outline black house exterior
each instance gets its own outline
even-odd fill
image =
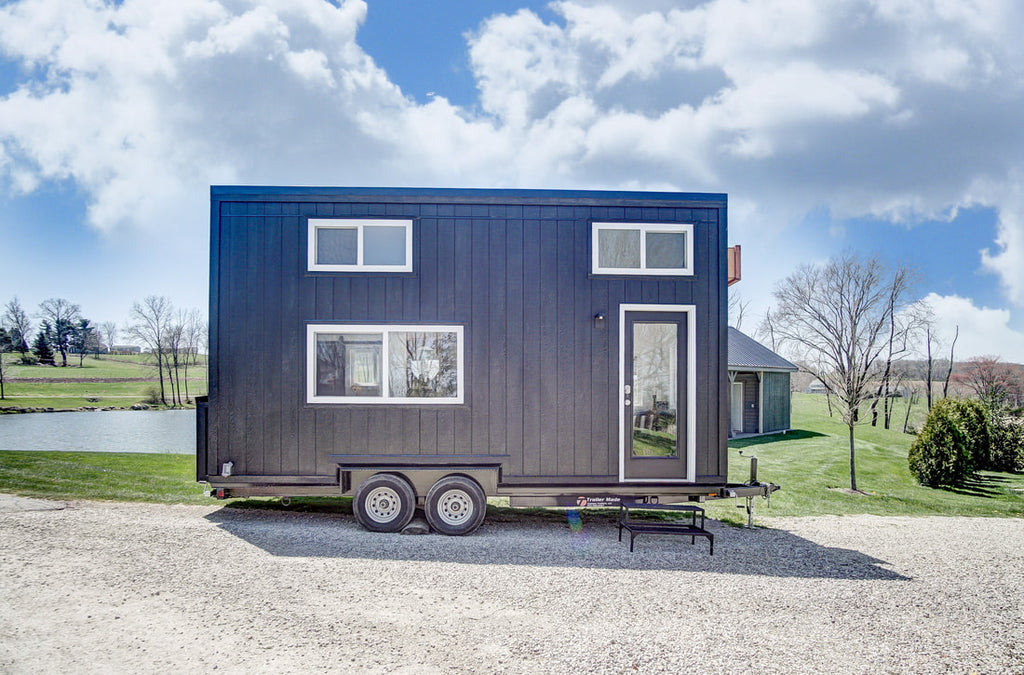
[[[717,194],[510,190],[241,187],[212,187],[209,400],[200,406],[197,475],[220,495],[353,494],[380,529],[393,529],[389,519],[396,500],[427,505],[445,477],[461,476],[463,496],[509,495],[515,503],[551,504],[627,496],[672,501],[715,495],[726,484],[728,408],[726,309],[726,195]]]

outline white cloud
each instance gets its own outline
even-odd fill
[[[1009,300],[1024,308],[1024,140],[1019,131],[1024,99],[1024,49],[1014,30],[1024,24],[1024,5],[1014,0],[839,0],[829,4],[812,0],[566,1],[551,5],[557,19],[548,23],[528,10],[492,17],[477,27],[466,46],[480,93],[480,109],[461,109],[440,96],[422,105],[405,96],[359,45],[359,27],[373,7],[360,0],[177,0],[20,0],[0,6],[0,51],[25,69],[20,87],[0,98],[0,178],[10,191],[30,191],[49,181],[70,180],[87,195],[90,221],[98,229],[147,228],[153,232],[205,229],[207,186],[212,183],[439,185],[664,189],[725,191],[744,209],[733,209],[731,227],[738,235],[784,243],[788,229],[822,206],[839,219],[870,215],[903,222],[946,216],[961,205],[990,206],[1000,213],[999,238],[975,261],[1001,278]],[[772,250],[774,268],[786,270],[776,257],[803,247],[779,245]],[[768,288],[778,277],[758,281]]]
[[[976,356],[995,355],[1009,362],[1024,363],[1024,333],[1010,327],[1011,314],[1008,310],[977,307],[970,299],[957,296],[944,296],[932,293],[924,298],[924,302],[930,306],[935,317],[939,342],[946,351],[958,330],[955,348],[955,360],[960,361]]]

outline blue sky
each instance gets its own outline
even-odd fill
[[[557,2],[433,2],[286,0],[131,0],[107,4],[82,0],[15,0],[0,7],[0,303],[16,295],[30,311],[47,297],[67,297],[94,320],[127,323],[130,304],[150,294],[167,295],[182,309],[206,307],[209,184],[353,185],[725,191],[730,197],[730,239],[744,249],[744,280],[733,288],[749,303],[742,329],[754,333],[775,285],[798,265],[854,250],[918,268],[918,294],[927,300],[945,337],[960,325],[959,355],[995,354],[1024,363],[1024,129],[1024,50],[1013,28],[1024,24],[1024,9],[1011,0],[963,0],[959,3],[780,0],[624,0]]]

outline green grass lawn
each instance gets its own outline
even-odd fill
[[[0,451],[0,492],[43,498],[158,502],[163,503],[210,503],[211,499],[203,496],[203,487],[195,481],[195,457],[190,455],[83,452],[36,452]]]
[[[1004,473],[983,472],[976,481],[958,491],[939,490],[920,486],[908,471],[907,452],[915,437],[896,430],[887,430],[867,424],[857,426],[855,432],[857,484],[863,495],[844,492],[849,486],[848,431],[839,418],[828,418],[824,395],[794,394],[792,423],[794,431],[788,434],[737,440],[729,444],[729,477],[732,482],[743,482],[749,476],[749,459],[739,455],[739,450],[758,457],[760,480],[778,484],[783,488],[772,497],[770,512],[759,498],[754,506],[761,514],[783,516],[834,514],[1007,516],[1024,517],[1024,476]],[[708,504],[708,516],[735,520],[737,515],[746,516],[729,500]],[[901,415],[898,425],[892,425],[902,429]]]
[[[856,432],[858,487],[867,494],[849,494],[847,430],[839,421],[828,418],[823,397],[799,394],[794,396],[793,433],[730,442],[730,478],[734,483],[747,479],[749,462],[737,452],[756,453],[759,459],[759,479],[783,486],[772,498],[770,512],[763,500],[756,500],[757,514],[780,516],[803,516],[827,514],[938,515],[1024,517],[1024,475],[986,472],[966,488],[952,492],[919,486],[907,470],[906,454],[914,437],[899,432],[859,425]],[[0,492],[55,499],[92,499],[178,503],[215,503],[202,495],[202,487],[194,481],[195,457],[186,455],[40,452],[0,452]],[[498,520],[521,517],[565,518],[565,513],[503,508],[503,500],[492,500],[487,517]],[[350,499],[296,498],[289,509],[351,512]],[[723,500],[707,503],[708,516],[734,523],[745,522],[745,512],[736,508],[743,500]],[[274,500],[235,500],[234,507],[277,507]],[[589,518],[607,518],[610,512],[587,512]]]

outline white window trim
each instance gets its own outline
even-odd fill
[[[694,251],[693,224],[615,222],[592,222],[592,273],[604,275],[667,276],[692,276]],[[611,268],[601,267],[599,263],[599,254],[598,235],[601,230],[635,230],[641,232],[640,251],[640,268]],[[647,233],[683,233],[686,237],[684,268],[646,268],[646,239]]]
[[[464,327],[460,325],[412,324],[388,324],[356,325],[331,323],[333,324],[308,324],[306,345],[307,361],[307,404],[374,404],[453,405],[462,404],[464,400],[465,355],[464,350]],[[457,341],[457,396],[448,398],[428,397],[391,397],[388,392],[389,382],[389,345],[388,334],[395,332],[455,332]],[[316,375],[317,369],[316,336],[320,334],[343,334],[382,335],[381,396],[317,396],[316,391]]]
[[[329,272],[412,272],[412,241],[413,221],[409,219],[363,219],[335,218],[323,219],[309,218],[308,223],[308,271]],[[404,265],[363,265],[364,246],[363,241],[363,229],[367,226],[388,226],[405,228],[405,245],[406,259]],[[345,264],[317,264],[317,231],[321,229],[353,229],[357,229],[357,263],[353,265]]]

